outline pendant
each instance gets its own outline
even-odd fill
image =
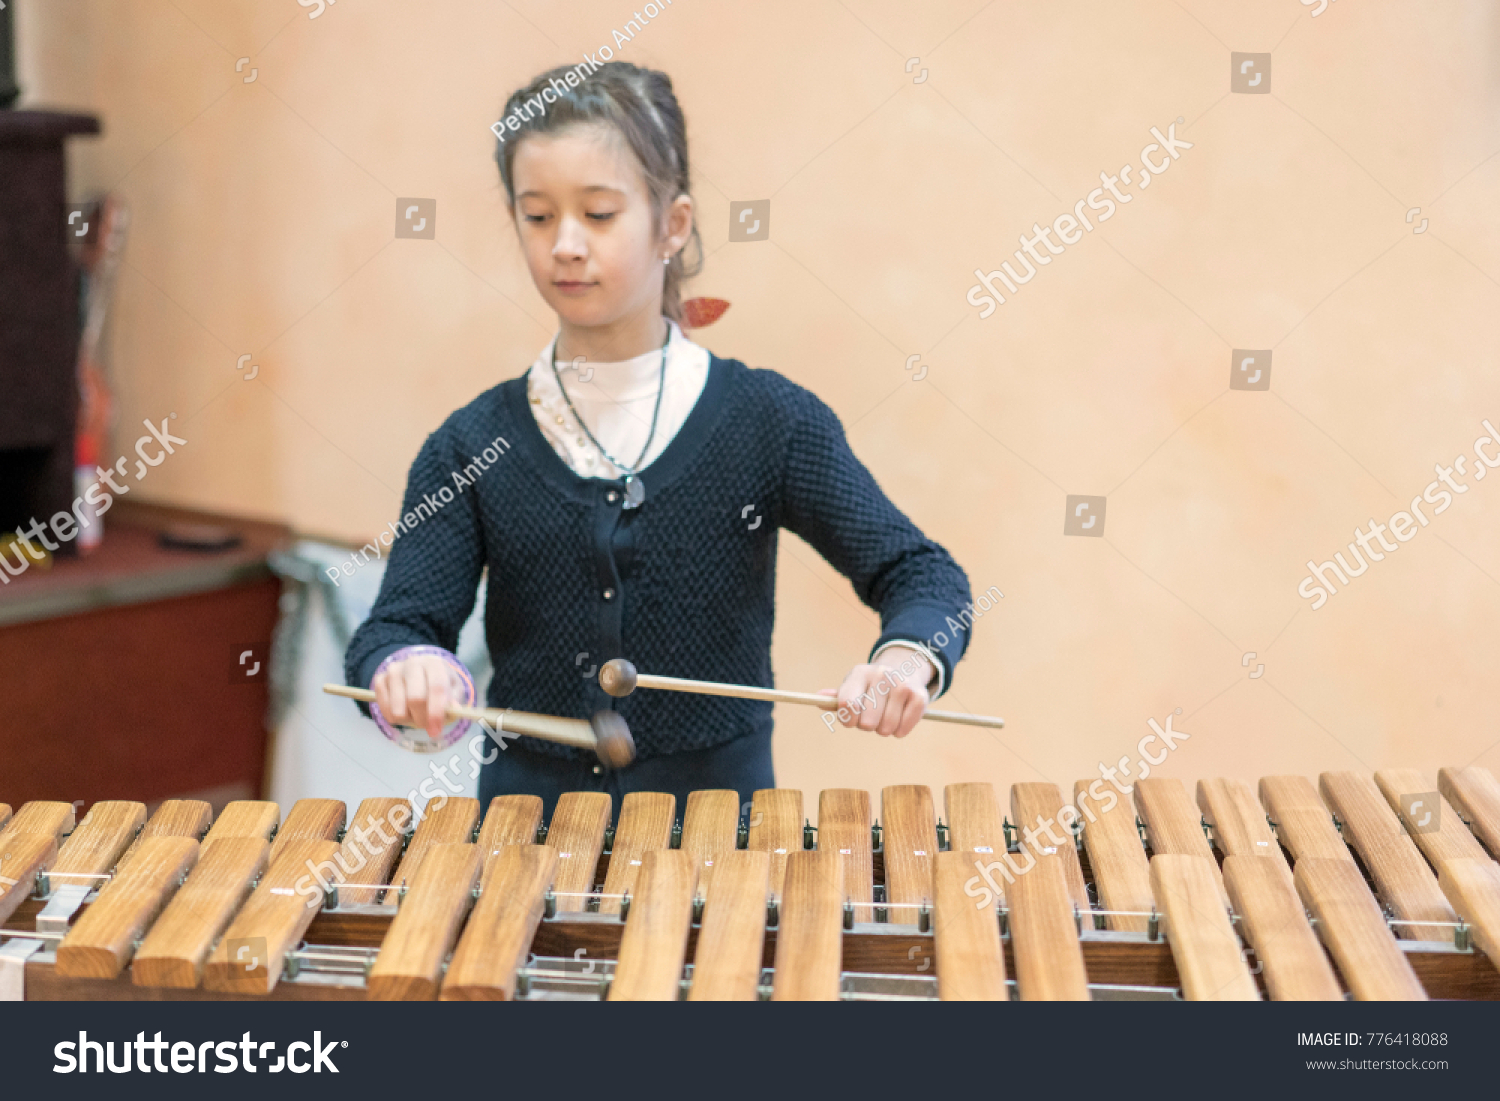
[[[639,507],[645,499],[645,490],[643,481],[636,475],[627,475],[624,485],[624,501],[622,507],[626,509],[633,509]]]

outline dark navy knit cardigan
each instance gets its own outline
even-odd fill
[[[941,546],[925,537],[887,497],[851,451],[836,415],[812,393],[772,371],[713,356],[704,390],[681,429],[661,455],[640,473],[648,493],[640,509],[622,510],[621,482],[580,477],[554,452],[533,419],[524,376],[499,384],[453,414],[426,440],[412,466],[381,589],[369,617],[354,634],[345,657],[348,683],[367,687],[380,661],[403,645],[432,644],[454,651],[459,630],[472,611],[481,572],[489,567],[485,631],[494,670],[488,705],[581,718],[611,706],[628,721],[640,759],[714,746],[772,727],[770,703],[648,690],[615,701],[598,687],[596,668],[606,660],[623,655],[645,673],[770,687],[778,530],[784,527],[802,537],[851,581],[860,600],[880,613],[883,629],[875,647],[898,638],[927,644],[942,661],[948,686],[967,637],[944,626],[971,601],[967,575]],[[592,760],[589,752],[525,737],[517,743],[536,753]]]

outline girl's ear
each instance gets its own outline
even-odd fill
[[[675,199],[668,209],[664,222],[666,251],[673,255],[680,252],[689,240],[693,229],[694,205],[692,198],[683,193]]]

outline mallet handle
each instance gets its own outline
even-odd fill
[[[497,731],[536,737],[544,740],[596,750],[597,743],[589,721],[504,709],[482,709],[453,704],[447,708],[446,716],[448,720],[465,719],[483,721]],[[335,684],[325,684],[322,689],[326,693],[366,702],[375,702],[374,691]]]
[[[838,710],[839,704],[837,698],[818,694],[796,692],[644,674],[636,674],[637,687],[775,702],[782,702],[814,706],[827,711]],[[922,719],[992,728],[1002,728],[1005,722],[1002,718],[931,709],[926,709]]]

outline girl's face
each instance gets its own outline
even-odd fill
[[[606,125],[573,126],[555,133],[528,135],[516,151],[512,166],[516,198],[513,215],[534,284],[565,325],[587,328],[607,327],[659,315],[665,270],[662,259],[681,250],[691,231],[692,200],[679,195],[657,226],[642,169],[625,141]]]

